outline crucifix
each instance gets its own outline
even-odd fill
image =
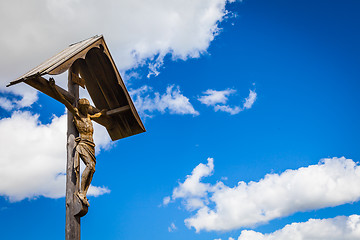
[[[86,195],[95,171],[95,144],[93,140],[93,128],[92,121],[95,121],[106,128],[113,141],[144,132],[145,128],[138,114],[130,96],[111,56],[103,36],[96,36],[71,45],[64,50],[12,82],[7,87],[23,82],[31,86],[65,105],[68,111],[67,116],[67,156],[66,179],[66,217],[65,240],[80,240],[80,219],[88,213],[89,203]],[[48,80],[42,76],[46,75],[58,75],[68,70],[68,91],[55,84],[55,80],[51,76]],[[88,99],[79,99],[79,86],[86,88],[95,106],[91,105]],[[85,163],[85,169],[80,177],[80,159]]]

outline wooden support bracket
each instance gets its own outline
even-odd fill
[[[114,109],[108,111],[105,113],[109,116],[117,114],[119,114],[128,110],[130,110],[130,106],[129,105],[125,105],[127,106],[124,106]]]
[[[85,88],[85,81],[82,77],[81,79],[78,74],[73,74],[75,73],[71,72],[72,78],[73,83],[77,84],[83,88],[84,90]]]

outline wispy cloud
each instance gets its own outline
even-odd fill
[[[209,158],[207,164],[200,164],[193,170],[192,174],[187,176],[185,181],[173,190],[171,200],[181,199],[186,208],[190,211],[196,211],[195,215],[185,220],[186,226],[195,228],[197,232],[202,230],[213,231],[220,231],[236,229],[265,223],[273,219],[290,215],[297,212],[336,206],[360,200],[360,185],[355,183],[360,182],[360,167],[353,160],[342,157],[322,159],[317,165],[312,165],[294,170],[288,170],[280,174],[268,174],[260,181],[247,183],[240,181],[236,187],[228,187],[220,181],[214,185],[202,182],[203,178],[211,175],[214,169],[213,159]]]
[[[204,104],[208,106],[214,106],[218,104],[226,104],[230,95],[236,93],[236,90],[232,89],[228,89],[220,91],[209,89],[205,91],[202,96],[198,98],[199,101]]]
[[[0,195],[5,197],[12,201],[19,201],[28,198],[34,198],[41,196],[52,198],[59,198],[65,195],[66,137],[66,115],[59,117],[54,117],[50,124],[43,124],[39,122],[39,115],[33,115],[28,112],[14,112],[10,118],[5,118],[0,120],[0,142],[1,146],[7,146],[2,148],[0,162]],[[95,126],[95,140],[98,146],[106,147],[108,143],[107,138],[103,136],[102,132],[97,130],[97,126]],[[106,187],[97,187],[91,186],[89,190],[89,195],[97,196],[110,192]]]
[[[249,96],[245,99],[245,101],[243,105],[243,109],[250,109],[253,105],[256,100],[257,96],[257,93],[254,91],[250,90]]]
[[[243,230],[237,240],[278,240],[301,239],[331,240],[356,240],[360,239],[360,215],[352,215],[348,217],[343,216],[339,216],[334,218],[324,219],[311,219],[306,222],[294,223],[287,225],[283,228],[272,233],[267,234],[263,234],[255,231],[249,230]]]
[[[227,105],[215,105],[214,108],[215,111],[219,111],[226,112],[232,115],[235,115],[242,111],[243,109],[238,106],[235,106],[231,107]]]
[[[209,89],[204,92],[202,96],[198,97],[198,100],[203,104],[213,107],[215,111],[219,111],[226,112],[232,115],[235,115],[242,111],[246,109],[250,109],[256,100],[257,96],[256,92],[252,90],[249,90],[250,92],[248,97],[244,99],[242,106],[240,105],[234,105],[232,106],[228,104],[229,99],[229,95],[230,96],[236,93],[236,89],[228,89],[219,91],[215,90]]]
[[[181,115],[190,114],[195,116],[200,114],[194,108],[188,98],[183,95],[180,90],[179,86],[173,86],[175,85],[168,86],[165,93],[161,94],[158,92],[154,92],[152,88],[146,85],[138,89],[132,90],[130,92],[134,100],[134,102],[140,114],[146,117],[151,117],[153,112],[157,111],[161,113],[169,112],[171,114],[179,114]]]
[[[175,231],[177,228],[174,222],[172,222],[168,228],[168,231],[171,232]]]
[[[164,198],[163,201],[163,205],[165,206],[169,204],[171,200],[171,197],[168,196]]]

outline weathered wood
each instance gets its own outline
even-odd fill
[[[119,114],[125,111],[130,110],[130,106],[128,105],[121,107],[107,111],[106,114],[109,116],[117,114]]]
[[[56,100],[61,102],[61,100],[53,91],[49,86],[48,80],[42,77],[35,77],[37,78],[33,78],[25,80],[25,84],[26,83],[31,86],[43,93]],[[64,96],[66,100],[73,104],[74,104],[75,100],[75,99],[74,95],[62,88],[58,86],[56,86],[56,87],[60,93]],[[111,126],[111,122],[109,119],[101,118],[99,119],[94,120],[101,125],[107,127]],[[89,113],[94,114],[100,112],[100,110],[95,107],[91,106]],[[72,73],[72,77],[76,75]]]
[[[77,156],[75,159],[75,150],[76,146],[75,139],[79,134],[77,129],[73,122],[74,119],[72,113],[76,114],[78,112],[70,106],[72,105],[77,107],[79,96],[79,85],[85,86],[97,108],[90,106],[88,111],[92,115],[97,113],[104,109],[108,109],[107,114],[99,114],[91,117],[98,123],[105,126],[112,140],[116,140],[134,135],[145,131],[144,127],[112,57],[102,36],[95,36],[86,40],[71,45],[63,51],[41,64],[22,76],[11,82],[6,86],[11,86],[21,82],[24,82],[45,94],[64,104],[71,112],[68,111],[67,120],[68,127],[67,138],[66,196],[66,240],[80,240],[80,217],[84,216],[88,211],[89,204],[86,197],[86,193],[91,180],[94,169],[90,166],[90,173],[85,171],[85,184],[81,184],[81,191],[79,191],[80,186],[80,179],[79,160]],[[68,91],[56,85],[53,79],[49,81],[42,77],[45,75],[57,75],[66,71],[69,70],[68,83]],[[79,118],[91,121],[89,116],[85,113]],[[88,106],[80,101],[79,105]],[[87,134],[80,129],[81,135]],[[85,169],[89,170],[88,163]],[[80,122],[76,122],[78,127]]]
[[[139,124],[131,108],[132,101],[127,100],[125,91],[121,87],[117,78],[116,73],[111,64],[109,57],[104,53],[104,49],[100,47],[101,48],[93,48],[86,54],[85,60],[88,70],[92,77],[92,82],[96,82],[98,87],[94,88],[90,85],[87,85],[87,89],[94,100],[102,96],[105,101],[105,106],[98,106],[97,102],[93,101],[97,107],[103,109],[115,109],[126,105],[130,105],[130,111],[127,111],[122,114],[114,114],[111,118],[111,124],[110,128],[107,128],[109,134],[112,140],[114,140],[128,136],[134,135],[137,131],[142,132],[144,131]]]
[[[102,76],[96,76],[94,71],[90,69],[92,65],[90,60],[89,60],[96,50],[92,49],[92,51],[87,54],[85,60],[81,59],[77,60],[80,66],[80,72],[81,76],[85,79],[86,83],[86,87],[91,97],[92,96],[97,96],[92,98],[95,105],[100,109],[110,109],[125,105],[126,103],[119,105],[111,106],[108,104],[109,98],[106,98],[102,90],[103,86],[101,85],[101,81],[97,81],[96,79]],[[116,118],[108,118],[108,124],[106,127],[110,136],[113,140],[118,138],[126,134],[121,128]],[[98,69],[102,66],[97,66]],[[117,88],[114,85],[113,88]]]
[[[84,205],[77,195],[75,195],[74,198],[74,202],[73,209],[74,209],[73,213],[75,216],[82,217],[87,214],[88,210],[88,206]]]
[[[105,109],[109,108],[106,101],[105,97],[101,94],[99,94],[100,85],[98,83],[94,78],[91,73],[84,59],[79,59],[73,64],[76,64],[80,66],[80,74],[83,79],[84,77],[86,88],[90,95],[97,96],[96,98],[92,98],[94,103],[97,108],[101,109]]]
[[[92,48],[87,54],[85,60],[89,68],[89,70],[92,75],[94,80],[97,81],[101,95],[103,95],[106,100],[108,106],[112,109],[121,106],[118,97],[122,95],[116,96],[114,90],[115,89],[116,89],[115,85],[113,85],[109,87],[108,83],[109,79],[106,78],[106,74],[101,61],[101,50],[97,48]]]
[[[60,101],[59,97],[57,96],[56,95],[50,87],[48,82],[45,78],[41,77],[35,77],[37,78],[33,78],[25,80],[25,83],[33,87],[43,93],[59,101]],[[71,103],[74,103],[75,99],[74,95],[62,88],[58,86],[56,86],[56,87],[61,94],[65,97],[65,99]]]
[[[70,45],[70,46],[14,81],[10,82],[9,86],[25,81],[30,85],[39,90],[52,97],[52,93],[46,84],[46,80],[38,81],[38,77],[46,75],[57,75],[68,70],[71,65],[73,69],[73,73],[80,77],[75,80],[79,84],[83,85],[83,80],[85,80],[85,85],[95,105],[99,109],[113,109],[130,104],[130,110],[123,113],[111,116],[110,121],[98,122],[105,126],[112,140],[116,140],[138,134],[146,131],[136,110],[134,105],[107,46],[103,36],[95,36],[86,40]],[[66,92],[62,92],[71,103],[73,99],[68,99]]]
[[[73,116],[69,110],[67,116],[67,124],[68,128],[67,133],[67,160],[66,183],[66,226],[65,228],[66,240],[80,240],[80,216],[75,216],[75,209],[74,204],[75,192],[78,191],[77,180],[79,178],[79,174],[75,172],[74,166],[75,146],[75,139],[79,134],[73,121]],[[79,95],[79,86],[73,83],[71,79],[71,67],[69,73],[68,85],[69,93],[73,95],[75,99],[73,105],[76,106]]]
[[[83,88],[84,90],[85,88],[85,80],[79,77],[78,74],[76,74],[72,73],[72,81],[76,84],[77,84]]]

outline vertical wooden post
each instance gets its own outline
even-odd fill
[[[80,216],[75,216],[75,203],[74,194],[77,190],[76,191],[77,183],[77,177],[74,167],[75,143],[75,139],[79,134],[73,121],[73,117],[72,113],[68,111],[67,114],[67,127],[68,125],[67,134],[67,159],[66,182],[66,226],[65,228],[66,240],[80,240]],[[79,86],[73,83],[72,79],[72,66],[68,71],[68,90],[75,98],[74,106],[76,105],[79,97]]]

